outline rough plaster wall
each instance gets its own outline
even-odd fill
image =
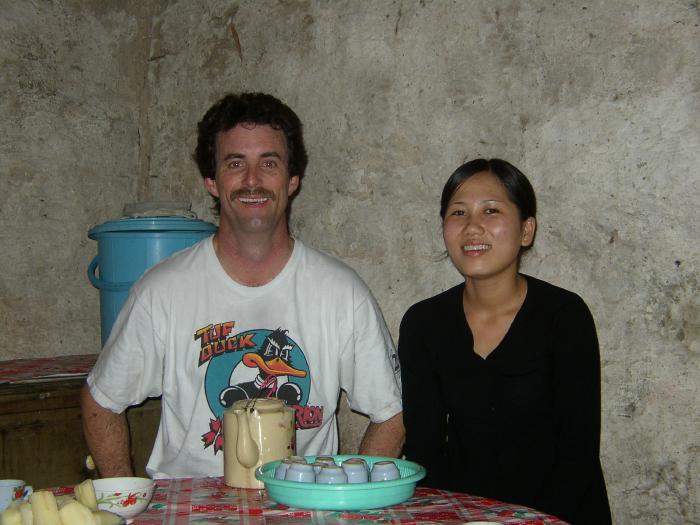
[[[100,30],[83,21],[81,40],[102,42],[92,52],[79,47],[80,59],[101,57],[78,81],[86,90],[107,69],[114,85],[130,82],[117,93],[99,94],[102,107],[128,130],[140,127],[141,135],[114,145],[75,130],[71,143],[79,162],[59,156],[61,187],[47,190],[39,183],[20,187],[22,178],[3,179],[2,218],[9,225],[8,191],[35,203],[46,190],[51,198],[70,199],[69,187],[77,187],[86,218],[63,214],[62,231],[72,231],[73,241],[54,249],[50,262],[65,261],[59,277],[37,279],[38,288],[52,290],[57,279],[71,277],[79,289],[70,298],[96,310],[98,297],[81,279],[94,247],[79,244],[90,225],[112,217],[129,198],[191,198],[198,213],[209,219],[209,203],[189,156],[194,144],[195,124],[206,108],[226,91],[263,90],[279,95],[303,117],[311,161],[302,192],[294,204],[292,227],[301,238],[345,260],[362,275],[374,291],[395,337],[401,315],[410,304],[456,283],[460,278],[443,258],[437,208],[440,189],[453,167],[473,156],[502,156],[520,166],[532,179],[540,201],[538,240],[525,262],[525,271],[580,293],[588,303],[598,324],[603,363],[603,462],[616,524],[700,523],[698,465],[700,442],[697,275],[698,171],[700,144],[698,113],[700,18],[696,1],[505,2],[355,1],[179,1],[149,3],[151,12],[89,10],[82,20],[99,20]],[[3,331],[11,335],[28,332],[27,319],[74,316],[78,327],[98,342],[95,313],[68,306],[46,308],[36,295],[19,308],[6,302],[46,259],[34,257],[28,265],[16,248],[9,264],[3,261],[3,309],[17,316]],[[29,164],[28,173],[55,173],[34,160],[44,149],[11,126],[2,138],[3,163]],[[70,185],[81,158],[84,165],[102,162],[94,192],[113,185],[108,202],[94,207],[83,202],[85,178]],[[43,222],[14,199],[10,202],[23,222],[11,228],[12,240],[50,238]],[[20,32],[23,22],[9,23],[16,42],[53,42],[69,71],[72,55],[54,38]],[[344,446],[352,450],[361,435],[366,420],[342,412]],[[21,50],[5,51],[8,36],[2,30],[3,63],[14,64],[17,78],[30,73]],[[30,8],[6,4],[10,12],[29,17],[26,27],[48,27]],[[48,106],[35,114],[50,121],[52,132],[70,129]],[[122,171],[139,173],[116,184],[104,157],[119,161]],[[32,92],[2,77],[15,98]],[[41,7],[77,14],[66,2]],[[68,347],[44,347],[46,354],[72,353]],[[54,75],[35,72],[37,82],[57,82]],[[241,60],[228,23],[232,22],[241,42]],[[71,106],[79,114],[90,101],[87,97]],[[2,109],[21,124],[18,109]],[[145,92],[132,87],[145,80]]]
[[[138,16],[142,11],[125,9],[127,4],[106,3],[101,1],[39,2],[0,0],[0,166],[0,242],[3,251],[0,266],[0,359],[91,353],[99,351],[99,322],[98,293],[86,280],[85,271],[97,247],[85,236],[91,226],[119,216],[124,203],[136,200],[139,150],[138,125],[138,96],[144,81],[139,62],[131,60],[138,55],[142,35]]]
[[[698,3],[630,3],[623,9],[600,12],[592,5],[575,20],[575,31],[545,36],[532,52],[542,66],[538,81],[523,109],[529,121],[524,130],[524,165],[539,190],[542,226],[536,250],[528,264],[537,274],[580,291],[591,306],[597,321],[602,348],[604,413],[603,458],[618,522],[670,523],[700,523],[700,366],[700,312],[698,297],[698,191],[700,151],[700,49]],[[564,25],[566,12],[554,12],[549,24]],[[565,69],[555,64],[571,64]]]
[[[603,357],[603,459],[616,523],[699,523],[698,456],[698,332],[696,208],[700,135],[698,128],[698,6],[690,2],[357,2],[267,2],[171,3],[159,18],[154,46],[166,55],[152,71],[153,104],[165,118],[154,121],[154,155],[163,171],[152,174],[151,189],[167,193],[168,188],[193,184],[187,156],[193,145],[194,123],[208,105],[226,91],[263,90],[277,94],[298,111],[304,121],[311,160],[303,190],[293,206],[292,227],[299,236],[348,262],[364,277],[376,294],[395,337],[401,315],[409,305],[460,280],[444,259],[437,212],[439,192],[450,171],[465,159],[481,155],[507,157],[530,174],[541,202],[538,244],[525,263],[526,271],[579,292],[588,302],[598,322]],[[341,424],[345,448],[355,448],[366,420],[343,413]],[[239,57],[227,23],[232,20],[241,42],[243,61]],[[174,154],[168,146],[183,136],[189,148]]]

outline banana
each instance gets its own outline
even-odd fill
[[[56,504],[59,511],[64,506],[71,502],[75,501],[75,500],[72,496],[66,495],[58,495],[60,496],[55,496]]]
[[[30,496],[29,502],[12,502],[10,506],[0,513],[0,525],[122,525],[126,523],[123,518],[110,512],[97,510],[97,501],[92,479],[87,479],[74,487],[75,498],[66,495],[54,496],[52,492],[46,490],[36,491]]]
[[[0,513],[0,525],[22,525],[20,511],[18,506],[13,505],[8,507]]]
[[[104,511],[93,511],[93,517],[95,520],[96,525],[121,525],[126,522],[119,516],[110,512]]]
[[[62,525],[54,495],[49,491],[36,491],[30,496],[30,500],[33,517],[33,523],[37,525]]]
[[[74,493],[77,500],[94,512],[98,510],[96,495],[93,484],[91,479],[87,479],[74,487]]]
[[[71,501],[63,505],[59,511],[58,511],[62,525],[96,525],[96,523],[92,513],[88,508],[79,502],[71,498]]]
[[[21,525],[34,525],[34,523],[32,511],[31,504],[27,502],[24,502],[20,504],[19,508],[21,516]]]

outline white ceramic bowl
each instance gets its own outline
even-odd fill
[[[93,483],[99,509],[114,513],[126,519],[130,519],[144,511],[147,507],[153,495],[155,484],[153,480],[147,478],[131,477],[118,477],[116,478],[106,478],[94,480]]]

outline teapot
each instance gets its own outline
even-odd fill
[[[295,410],[278,399],[261,398],[235,401],[224,413],[223,423],[224,439],[224,482],[230,487],[263,489],[264,484],[255,478],[255,470],[262,464],[292,456],[295,452]]]

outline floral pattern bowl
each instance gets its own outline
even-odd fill
[[[118,515],[126,519],[130,519],[144,511],[147,507],[153,495],[155,483],[152,479],[135,477],[119,477],[93,480],[93,484],[97,500],[98,509],[108,511]]]

